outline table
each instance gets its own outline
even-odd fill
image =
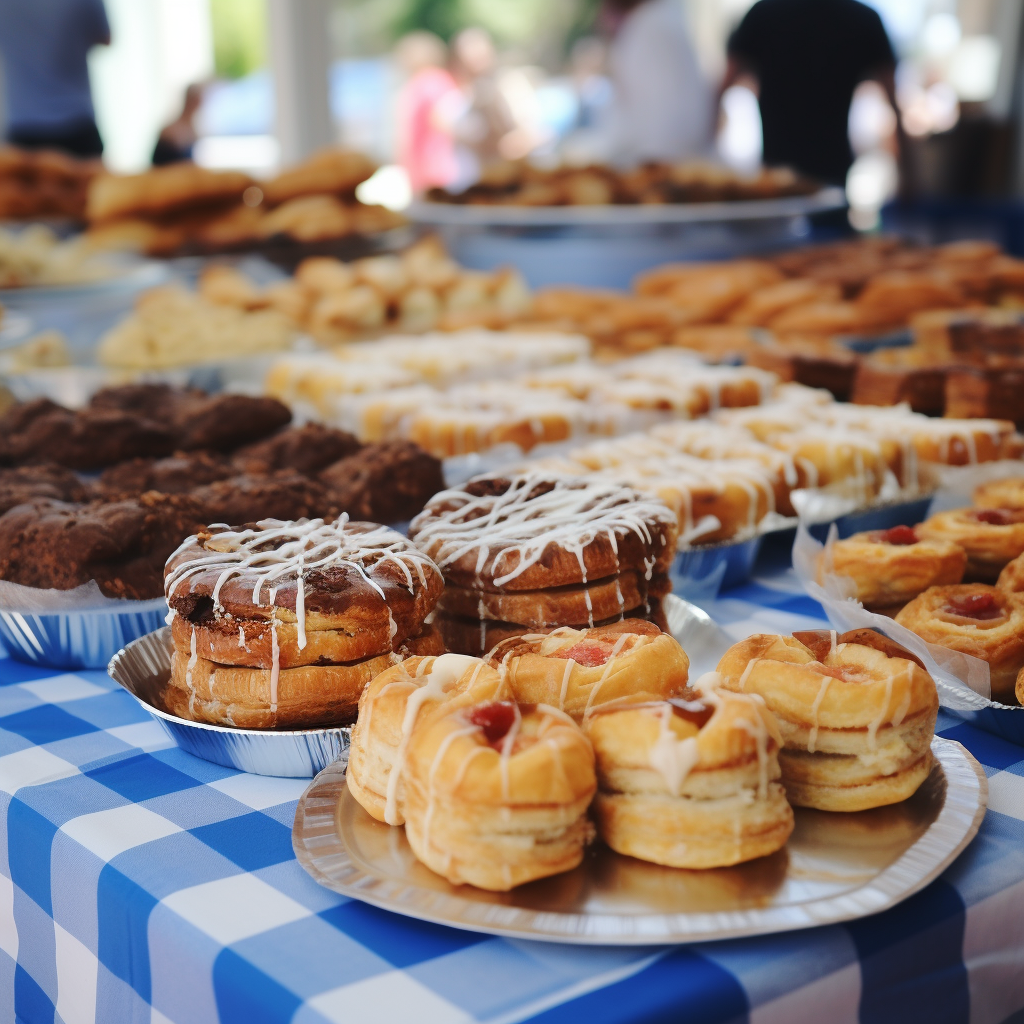
[[[766,937],[668,948],[586,948],[499,939],[409,920],[320,889],[299,867],[291,852],[290,831],[297,799],[308,782],[250,776],[204,762],[177,749],[137,704],[100,672],[57,673],[3,659],[0,670],[0,1023],[268,1024],[516,1022],[756,1022],[968,1022],[1024,1022],[1024,749],[940,714],[940,734],[963,742],[986,767],[991,804],[977,839],[938,881],[889,912],[849,924]],[[733,637],[822,626],[822,610],[802,593],[791,571],[776,568],[707,606]]]

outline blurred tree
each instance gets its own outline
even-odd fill
[[[240,78],[264,66],[267,60],[267,30],[265,4],[260,0],[209,0],[213,35],[215,67],[217,75],[224,78]]]

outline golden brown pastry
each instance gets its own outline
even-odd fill
[[[413,733],[405,779],[406,834],[413,852],[423,863],[455,884],[467,883],[493,891],[506,891],[525,882],[570,870],[578,865],[594,832],[586,813],[596,788],[593,749],[576,724],[561,712],[541,705],[520,707],[506,700],[451,710],[450,706]]]
[[[856,585],[856,599],[870,610],[892,615],[929,586],[960,583],[968,557],[962,548],[950,541],[920,539],[915,528],[903,525],[889,529],[858,533],[836,542],[822,553],[819,560],[818,581],[822,582],[824,576],[832,573],[852,579]]]
[[[928,642],[979,658],[989,664],[993,699],[1004,701],[1012,700],[1015,680],[1024,662],[1024,595],[981,584],[963,584],[958,586],[932,587],[908,604],[895,620]]]
[[[795,824],[780,778],[778,754],[782,741],[775,719],[757,697],[721,691],[687,692],[680,698],[643,704],[601,707],[584,725],[595,751],[599,784],[594,810],[600,837],[617,852],[668,866],[684,868],[708,868],[731,865],[775,852],[785,844]]]
[[[873,630],[859,629],[837,636],[834,631],[808,631],[791,636],[753,635],[727,650],[717,667],[723,689],[759,694],[777,718],[784,744],[779,758],[788,799],[795,805],[835,811],[855,811],[899,802],[911,796],[928,776],[932,763],[930,748],[938,707],[937,691],[930,676],[910,653]]]
[[[1024,668],[1022,668],[1017,677],[1015,688],[1015,696],[1018,704],[1024,705]]]
[[[508,696],[508,686],[495,670],[478,659],[458,654],[445,654],[439,657],[413,658],[378,674],[364,690],[359,702],[359,715],[352,733],[347,776],[348,788],[357,801],[376,819],[395,826],[404,823],[404,770],[407,752],[414,730],[427,721],[443,705],[448,709],[490,701],[502,701]]]
[[[973,504],[975,508],[1018,509],[1024,509],[1024,477],[1011,477],[988,482],[977,487],[973,494]]]
[[[937,513],[916,528],[921,539],[952,542],[963,548],[968,556],[964,578],[969,581],[994,582],[1007,564],[1024,552],[1024,510],[1004,509],[959,509]]]
[[[487,660],[504,674],[516,700],[522,703],[541,703],[558,708],[579,722],[600,706],[621,701],[661,699],[681,692],[687,685],[689,661],[679,642],[648,621],[627,619],[611,625],[579,630],[566,627],[545,634],[528,634],[503,641],[489,653]]]

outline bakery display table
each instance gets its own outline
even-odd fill
[[[173,746],[157,723],[102,672],[61,673],[0,659],[0,1022],[144,1022],[159,1024],[404,1021],[428,1024],[525,1021],[656,1022],[933,1021],[1001,1024],[1024,1008],[1024,749],[940,713],[937,733],[964,743],[985,767],[990,789],[989,810],[976,839],[940,879],[889,912],[843,925],[750,939],[664,948],[582,947],[507,940],[423,923],[391,914],[319,888],[293,857],[290,834],[297,799],[309,781],[248,776],[198,759]],[[788,571],[774,571],[725,594],[708,609],[732,636],[820,627],[824,616]]]

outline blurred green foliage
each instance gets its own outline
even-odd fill
[[[265,65],[267,58],[267,29],[265,0],[209,0],[213,35],[215,69],[218,76],[226,78],[240,78]]]

